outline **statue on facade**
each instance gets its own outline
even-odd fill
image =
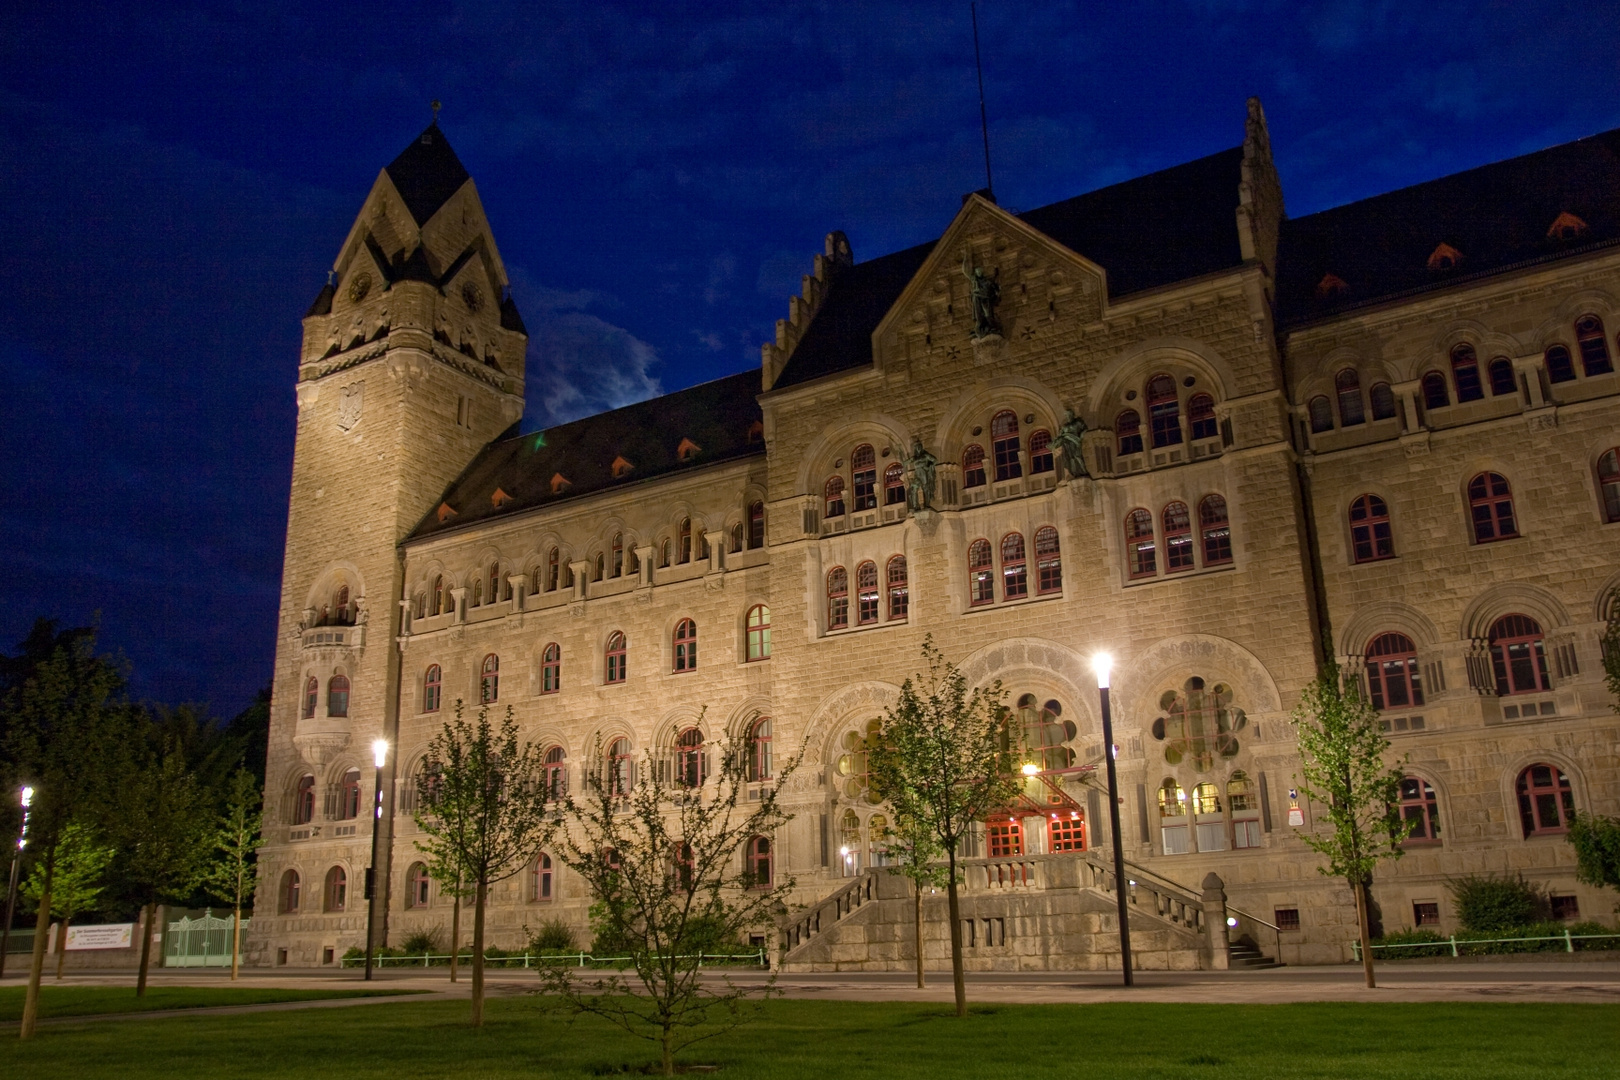
[[[995,315],[995,307],[1000,302],[999,269],[996,275],[987,275],[982,267],[973,265],[971,250],[964,250],[962,273],[968,279],[973,313],[973,327],[970,336],[974,339],[1000,334],[1001,329]]]
[[[1065,409],[1063,421],[1053,439],[1052,445],[1056,453],[1061,477],[1065,475],[1070,478],[1089,477],[1089,473],[1084,462],[1082,441],[1088,425],[1070,409]]]
[[[924,446],[920,439],[914,437],[910,455],[901,460],[906,473],[908,510],[914,512],[931,508],[936,486],[936,459]]]

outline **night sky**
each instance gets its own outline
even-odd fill
[[[656,3],[346,5],[6,3],[0,13],[0,433],[6,484],[0,527],[0,647],[11,649],[39,614],[77,624],[100,612],[103,645],[128,656],[138,696],[235,712],[270,678],[292,449],[300,321],[377,172],[430,121],[429,100],[442,99],[441,127],[477,182],[531,334],[527,425],[539,427],[752,367],[828,229],[845,229],[860,260],[936,237],[983,175],[968,3]],[[1023,210],[1240,143],[1247,95],[1263,98],[1290,213],[1296,215],[1620,126],[1620,3],[1306,3],[1290,0],[1108,5],[984,0],[979,12],[997,194],[1003,206]]]

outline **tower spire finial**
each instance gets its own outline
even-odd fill
[[[990,198],[994,202],[993,183],[991,167],[987,117],[984,95],[984,87],[976,13],[976,0],[970,0],[970,11],[972,22],[975,52],[975,60],[978,82],[979,100],[986,172],[986,191],[990,193]]]
[[[433,123],[436,124],[438,115],[442,106],[440,101],[436,99],[430,103],[433,116]]]

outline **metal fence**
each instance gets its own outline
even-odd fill
[[[1512,938],[1464,938],[1460,940],[1454,935],[1448,938],[1431,941],[1390,944],[1374,944],[1370,946],[1375,958],[1379,955],[1379,950],[1426,949],[1432,950],[1449,948],[1451,957],[1457,957],[1472,948],[1487,950],[1492,946],[1501,944],[1554,942],[1563,944],[1563,951],[1571,953],[1576,952],[1576,943],[1591,940],[1605,940],[1620,939],[1620,934],[1591,934],[1575,935],[1566,930],[1562,935]],[[1360,941],[1351,941],[1354,960],[1360,962]],[[1556,949],[1533,951],[1561,951]]]
[[[163,966],[168,967],[205,967],[212,966],[229,967],[231,963],[232,933],[233,921],[229,914],[223,917],[215,917],[209,908],[199,917],[185,917],[169,922],[163,945]],[[241,919],[241,937],[245,940],[251,919]]]
[[[526,969],[544,964],[566,964],[579,967],[629,965],[634,959],[630,957],[598,957],[581,952],[576,954],[556,954],[538,955],[529,953],[513,956],[485,957],[486,966],[512,967],[519,966]],[[769,962],[764,949],[752,953],[732,954],[694,954],[690,956],[677,956],[676,959],[698,959],[698,966],[721,964],[755,966],[768,969]],[[421,954],[404,956],[374,956],[373,964],[377,966],[429,966],[449,963],[450,954]],[[364,966],[364,956],[346,957],[339,961],[340,967]],[[470,952],[461,954],[459,962],[468,965],[473,957]]]

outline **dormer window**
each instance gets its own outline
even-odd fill
[[[1587,230],[1588,226],[1584,220],[1568,211],[1562,213],[1553,221],[1548,230],[1547,237],[1554,240],[1569,240],[1577,238]]]
[[[620,479],[630,474],[634,467],[633,464],[622,456],[616,456],[611,466],[611,475],[616,479]]]
[[[682,438],[677,448],[676,453],[678,461],[685,462],[692,460],[696,455],[700,453],[702,448],[689,438]]]
[[[1463,259],[1462,253],[1447,243],[1442,242],[1434,250],[1428,258],[1427,265],[1431,271],[1447,271],[1456,267]]]
[[[507,493],[502,489],[498,487],[492,495],[491,500],[492,506],[497,510],[514,501],[514,498]]]
[[[763,440],[763,423],[760,421],[754,421],[749,426],[747,430],[747,441],[750,443],[756,443]]]
[[[1315,288],[1315,294],[1318,299],[1324,300],[1343,295],[1348,291],[1348,284],[1338,276],[1330,272],[1324,275]]]
[[[550,481],[550,490],[552,495],[559,495],[565,492],[573,483],[559,472],[554,474]]]
[[[442,524],[457,515],[457,511],[450,506],[447,502],[442,502],[437,511],[437,521]]]

